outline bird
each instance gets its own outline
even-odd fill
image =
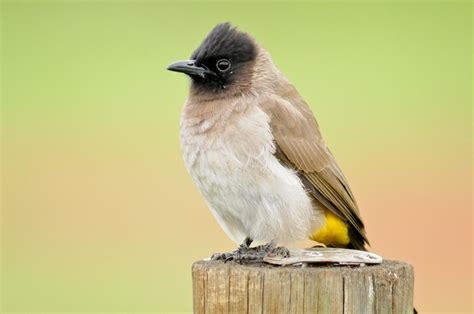
[[[323,138],[318,124],[309,106],[291,82],[281,73],[272,60],[270,53],[251,36],[227,22],[215,25],[189,59],[172,63],[166,68],[171,71],[184,73],[190,77],[189,94],[182,111],[180,123],[181,151],[186,168],[215,218],[224,231],[235,243],[240,244],[234,252],[213,254],[213,259],[238,260],[253,260],[269,254],[280,254],[287,258],[289,252],[286,248],[276,246],[309,239],[329,247],[365,250],[369,243],[359,209],[348,182]],[[261,243],[255,247],[251,247],[252,243]]]

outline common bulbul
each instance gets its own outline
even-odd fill
[[[287,78],[276,68],[268,52],[250,36],[227,23],[216,25],[188,60],[176,62],[168,66],[168,70],[185,73],[191,78],[190,92],[182,113],[180,131],[182,154],[188,171],[219,224],[230,238],[237,243],[242,243],[235,252],[213,255],[218,259],[249,259],[276,251],[286,256],[289,252],[283,248],[275,248],[276,243],[287,243],[310,238],[327,246],[364,250],[368,242],[357,204],[346,180],[334,157],[326,145],[314,116],[306,102]],[[268,244],[250,248],[252,241]]]

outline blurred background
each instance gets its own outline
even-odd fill
[[[472,133],[471,92],[472,54],[471,1],[356,2],[303,2],[119,1],[1,1],[2,182],[2,301],[1,312],[191,312],[191,263],[218,251],[231,251],[235,246],[217,225],[186,172],[181,159],[178,134],[180,113],[189,85],[185,76],[164,70],[171,61],[187,58],[216,23],[228,20],[251,34],[271,52],[276,64],[298,88],[316,114],[325,138],[350,182],[365,219],[372,250],[388,259],[405,260],[415,266],[415,303],[420,312],[472,312]]]

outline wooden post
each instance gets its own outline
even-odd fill
[[[232,262],[226,263],[219,261],[199,261],[194,263],[192,269],[194,313],[323,313],[327,314],[348,313],[361,313],[365,314],[376,313],[413,313],[413,295],[414,275],[412,266],[406,263],[397,261],[384,261],[381,265],[361,266],[309,266],[304,268],[295,266],[277,267],[269,265],[240,265]]]

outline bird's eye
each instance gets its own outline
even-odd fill
[[[221,72],[225,72],[229,70],[231,67],[231,62],[229,60],[225,59],[219,59],[216,64],[216,68]]]

